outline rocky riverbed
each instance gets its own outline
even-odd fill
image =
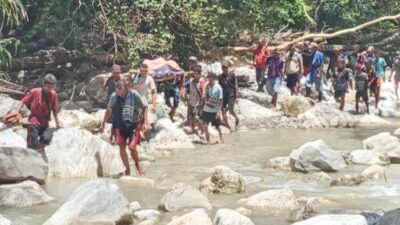
[[[279,100],[279,110],[272,110],[268,103],[269,97],[262,93],[256,93],[252,87],[242,89],[238,109],[242,123],[238,131],[232,133],[225,128],[226,144],[201,145],[203,138],[189,133],[188,127],[184,127],[186,108],[184,104],[179,106],[176,123],[171,122],[165,115],[166,108],[163,104],[155,116],[150,142],[143,142],[139,149],[141,164],[146,168],[147,174],[145,178],[115,176],[124,170],[117,148],[106,142],[108,134],[98,134],[98,129],[104,110],[84,111],[84,106],[100,95],[95,91],[88,91],[93,84],[87,83],[85,102],[68,102],[60,113],[65,128],[56,132],[53,141],[45,150],[48,162],[44,161],[41,154],[25,148],[25,130],[16,128],[0,131],[0,181],[5,184],[0,185],[0,224],[133,224],[228,225],[265,224],[288,225],[321,224],[382,225],[393,224],[393,217],[399,219],[399,211],[389,211],[398,208],[400,191],[399,180],[400,143],[396,129],[400,126],[395,113],[385,113],[386,106],[371,114],[352,115],[350,103],[347,112],[339,111],[327,91],[325,100],[322,104],[303,97],[290,97],[285,89]],[[6,96],[0,96],[0,116],[6,115],[18,102]],[[395,106],[392,110],[397,113],[397,104],[389,85],[385,84],[383,100]],[[217,131],[211,130],[215,140]],[[384,119],[378,115],[394,117]]]

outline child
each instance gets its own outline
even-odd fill
[[[355,81],[356,93],[355,97],[356,103],[356,113],[360,112],[359,111],[359,99],[362,98],[366,106],[366,112],[369,114],[368,92],[368,74],[362,71],[363,67],[363,65],[361,64],[356,64],[355,69]]]

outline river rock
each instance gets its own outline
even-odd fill
[[[94,79],[91,79],[86,85],[81,92],[81,95],[87,96],[86,97],[89,102],[94,102],[98,103],[103,106],[106,106],[107,96],[107,92],[101,92],[100,85],[103,81],[99,79]],[[110,73],[106,75],[111,75],[111,73]]]
[[[292,190],[288,188],[283,189],[270,190],[259,193],[252,196],[248,198],[242,199],[238,203],[243,204],[247,207],[252,209],[261,210],[275,209],[278,210],[291,210],[295,209],[299,207],[299,205],[294,194]]]
[[[382,126],[389,125],[392,123],[378,116],[370,114],[366,114],[364,115],[356,115],[355,118],[356,122],[356,126]]]
[[[166,225],[212,225],[212,222],[206,211],[203,209],[194,209],[193,211],[182,216],[181,217],[173,218],[171,222]]]
[[[359,215],[343,215],[337,214],[339,215],[322,215],[314,217],[304,221],[298,222],[291,225],[368,225],[366,220],[363,216]]]
[[[0,134],[0,146],[5,147],[15,147],[26,148],[27,146],[27,144],[25,140],[19,135],[12,131],[12,129],[6,129],[8,130],[1,131]]]
[[[75,128],[66,128],[55,132],[52,142],[45,149],[49,162],[49,176],[66,177],[79,177],[94,178],[100,176],[110,176],[118,174],[125,171],[125,168],[120,157],[119,151],[117,147],[113,146],[86,130]]]
[[[212,208],[211,204],[210,204],[208,199],[198,190],[187,184],[181,183],[173,185],[163,197],[161,200],[159,207],[161,209],[168,212],[175,212],[180,211],[187,208],[203,208],[207,210],[211,210]]]
[[[383,214],[382,212],[382,214],[374,212],[365,212],[361,213],[362,217],[363,215],[367,221],[368,225],[378,225],[378,223],[380,218]]]
[[[267,164],[268,167],[275,169],[277,169],[285,171],[291,171],[290,162],[290,157],[275,157],[277,158],[270,159]]]
[[[378,165],[373,165],[369,167],[362,172],[361,175],[365,177],[365,178],[378,180],[381,179],[385,180],[387,182],[386,168],[382,166]]]
[[[303,207],[297,211],[295,211],[291,212],[291,214],[290,221],[293,222],[302,221],[313,217],[318,215],[320,212],[319,208],[320,209],[322,205],[320,201],[320,199],[313,197],[307,199]]]
[[[11,225],[11,221],[4,217],[0,214],[0,225]]]
[[[378,224],[376,225],[400,225],[400,209],[397,209],[390,211],[386,213],[380,218]]]
[[[276,116],[280,115],[280,114],[274,111],[264,107],[256,103],[246,99],[240,99],[238,102],[237,106],[240,110],[240,114],[247,120],[265,118]]]
[[[155,225],[157,221],[149,220],[145,220],[143,221],[137,224],[140,225]]]
[[[400,138],[400,128],[399,128],[395,130],[393,134],[395,136],[399,138]]]
[[[240,193],[245,191],[245,182],[240,174],[234,171],[227,167],[223,166],[219,166],[215,168],[214,167],[214,171],[212,175],[201,183],[199,189],[204,193],[212,193],[221,194],[219,193],[227,194]]]
[[[133,217],[139,221],[139,222],[147,220],[158,221],[160,216],[160,212],[156,210],[150,209],[146,209],[148,210],[140,210],[133,213]]]
[[[130,203],[129,207],[132,213],[139,210],[140,208],[141,210],[141,206],[139,202],[135,201],[134,201]]]
[[[378,164],[383,163],[376,154],[368,150],[356,150],[349,153],[349,157],[348,158],[350,163],[357,164],[370,165],[374,164]]]
[[[102,180],[93,180],[85,183],[77,188],[63,205],[43,224],[46,225],[68,225],[72,224],[76,225],[97,224],[115,224],[128,225],[132,224],[133,219],[129,207],[129,203],[122,193],[119,187],[115,184]]]
[[[80,128],[88,130],[92,132],[98,132],[102,120],[98,118],[83,111],[75,110],[61,110],[58,115],[63,127],[66,128]],[[53,119],[50,125],[55,126],[55,123]]]
[[[252,211],[249,209],[242,207],[240,207],[235,210],[241,214],[245,215],[246,216],[250,216],[252,215]]]
[[[380,100],[378,104],[379,115],[383,117],[393,118],[394,117],[399,117],[399,113],[397,109],[397,104],[396,100]]]
[[[140,178],[129,176],[122,176],[122,177],[118,179],[118,180],[122,187],[123,186],[127,186],[131,188],[135,187],[148,188],[154,188],[155,184],[154,180],[146,178]]]
[[[285,97],[281,103],[280,102],[282,110],[286,116],[292,117],[296,117],[301,114],[305,112],[311,108],[311,105],[308,99],[302,96],[287,96],[289,97]]]
[[[29,149],[17,147],[0,147],[0,183],[11,183],[18,182],[26,180],[32,180],[37,182],[44,185],[48,170],[48,166],[45,162],[41,154],[36,151]]]
[[[335,172],[345,168],[346,164],[341,154],[333,150],[322,140],[316,140],[318,141],[309,142],[303,145],[299,148],[291,152],[290,157],[290,165],[293,171],[297,171],[306,173],[312,171],[316,171],[321,170],[325,172]]]
[[[367,180],[366,179],[363,175],[345,175],[333,180],[332,179],[331,186],[354,186],[359,185]]]
[[[12,112],[14,112],[17,108],[20,102],[6,95],[0,94],[0,118],[1,118]],[[25,116],[27,116],[29,114],[29,110],[24,106],[21,111],[21,113]]]
[[[363,141],[363,146],[365,149],[373,151],[374,154],[380,155],[384,155],[388,157],[392,160],[396,160],[400,159],[400,144],[399,139],[394,136],[393,136],[388,132],[384,132],[368,138]]]
[[[228,209],[219,209],[216,214],[213,223],[213,225],[255,225],[252,220],[245,216],[234,210]]]
[[[0,185],[0,206],[13,207],[19,207],[17,208],[25,207],[29,207],[35,205],[45,203],[54,200],[53,198],[46,194],[44,190],[35,182],[31,181],[23,181],[25,182],[14,184]]]
[[[312,174],[312,179],[318,181],[327,183],[331,183],[332,179],[332,177],[328,174],[324,172],[320,172]]]
[[[315,106],[299,116],[300,119],[303,120],[307,127],[340,127],[344,128],[349,127],[355,127],[355,118],[351,116],[347,113],[341,111],[332,105],[324,102],[325,103],[320,103]]]
[[[194,149],[195,147],[192,142],[189,136],[181,129],[168,118],[164,118],[157,121],[155,125],[155,134],[150,141],[151,149],[157,150],[176,149]]]

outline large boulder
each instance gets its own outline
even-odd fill
[[[252,101],[245,99],[239,99],[237,106],[240,111],[239,115],[240,114],[247,120],[266,118],[280,115],[280,114],[274,111],[264,107]]]
[[[345,127],[343,128],[351,127],[355,127],[356,120],[352,116],[345,112],[341,111],[332,105],[328,103],[320,103],[315,106],[299,116],[300,119],[309,127]]]
[[[333,150],[322,140],[316,140],[318,141],[309,142],[303,145],[299,148],[291,152],[290,157],[290,164],[293,171],[297,171],[306,173],[312,171],[335,172],[345,168],[346,164],[341,154]]]
[[[376,225],[400,225],[400,209],[397,209],[390,211],[386,213],[380,218],[378,224]]]
[[[350,152],[348,156],[349,163],[366,165],[370,165],[383,163],[376,154],[375,155],[372,151],[366,150],[356,150],[351,152]]]
[[[30,181],[23,181],[25,182],[14,184],[0,185],[0,206],[13,207],[29,207],[35,205],[45,203],[54,200],[53,198],[46,194],[44,190],[36,182]]]
[[[79,128],[86,129],[92,132],[98,132],[99,128],[101,124],[102,120],[96,116],[87,113],[83,111],[75,110],[61,110],[58,115],[59,118],[62,123],[63,128]],[[51,125],[55,125],[54,121],[53,119]]]
[[[292,117],[296,117],[301,114],[305,112],[311,108],[311,105],[308,99],[302,96],[289,96],[285,98],[284,98],[282,102],[280,103],[282,108],[282,110],[286,116]]]
[[[213,225],[255,225],[252,220],[245,216],[234,210],[228,209],[219,209],[216,214],[213,223]]]
[[[79,177],[94,178],[100,176],[110,176],[118,174],[125,171],[125,168],[120,157],[119,151],[116,146],[112,146],[98,137],[88,131],[77,128],[66,128],[56,132],[50,145],[45,148],[46,153],[49,161],[49,176],[68,177]]]
[[[172,149],[194,149],[195,147],[192,142],[189,136],[181,129],[168,118],[164,118],[159,120],[155,124],[155,134],[150,141],[151,149],[159,150]]]
[[[400,143],[397,137],[393,136],[388,132],[384,132],[373,136],[366,139],[362,142],[363,144],[364,149],[371,150],[375,154],[379,156],[383,155],[388,157],[392,160],[399,160],[400,158]]]
[[[378,116],[370,114],[366,114],[364,115],[357,115],[355,116],[356,122],[356,126],[380,126],[389,125],[392,123]]]
[[[219,194],[220,193],[227,194],[240,193],[245,191],[245,182],[240,174],[234,171],[227,167],[223,166],[219,166],[215,168],[214,167],[214,171],[212,175],[201,183],[199,189],[204,193],[215,193]]]
[[[17,108],[20,102],[6,95],[0,94],[0,118],[1,118],[10,113],[15,111]],[[25,105],[21,111],[24,116],[28,115],[29,114],[29,110],[28,110]]]
[[[368,225],[366,220],[363,216],[359,215],[343,215],[337,214],[339,215],[323,215],[314,217],[304,221],[298,222],[291,225]]]
[[[380,100],[378,105],[379,115],[383,117],[393,118],[394,117],[399,117],[400,115],[399,110],[398,112],[397,104],[396,100]]]
[[[184,215],[180,217],[173,218],[171,222],[166,225],[212,225],[212,222],[206,211],[203,209],[194,209],[193,211]]]
[[[128,225],[132,224],[133,219],[129,207],[129,203],[122,193],[119,187],[115,184],[102,180],[93,180],[85,183],[76,189],[62,206],[43,224],[46,225],[68,225],[75,224],[73,225],[102,224],[113,224]]]
[[[0,146],[5,147],[15,147],[26,148],[27,146],[27,144],[25,140],[19,135],[12,131],[12,129],[6,129],[8,130],[1,131],[0,134]]]
[[[0,216],[0,225],[11,225],[11,221],[1,215]]]
[[[208,199],[198,190],[187,184],[182,183],[178,183],[171,187],[167,193],[165,194],[161,200],[159,207],[161,209],[168,212],[175,212],[180,211],[184,209],[191,208],[203,208],[207,210],[211,210],[212,208],[211,204],[210,204]]]
[[[41,154],[36,151],[29,149],[18,147],[0,147],[0,183],[11,183],[18,182],[26,180],[32,180],[37,182],[44,185],[48,170],[48,166],[44,160]]]
[[[292,190],[288,188],[283,189],[270,190],[259,193],[252,196],[248,198],[242,199],[238,202],[244,205],[249,208],[259,210],[267,210],[271,209],[282,210],[289,210],[298,209],[299,205],[294,194]]]

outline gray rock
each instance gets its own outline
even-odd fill
[[[299,210],[297,211],[293,211],[291,214],[291,219],[289,219],[293,222],[302,221],[313,217],[318,215],[320,212],[319,208],[321,207],[321,204],[318,198],[312,197],[314,198],[308,198],[306,202],[303,207]]]
[[[125,168],[120,157],[119,151],[117,146],[113,146],[86,130],[75,128],[65,128],[54,133],[53,139],[50,145],[46,146],[45,150],[49,161],[49,176],[64,177],[80,177],[95,178],[101,176],[110,176],[118,174],[125,171]]]
[[[135,201],[131,202],[129,206],[132,213],[139,210],[140,208],[141,210],[141,206],[139,202]]]
[[[367,165],[378,164],[385,163],[381,161],[378,156],[371,151],[367,150],[356,150],[349,153],[349,162],[355,164],[360,164]]]
[[[386,213],[380,218],[378,224],[376,225],[400,225],[400,209],[397,209],[390,211]]]
[[[6,129],[8,130],[1,131],[0,134],[0,146],[5,147],[15,147],[26,148],[27,146],[25,139],[24,139],[19,135],[12,131],[12,129]]]
[[[363,215],[367,221],[368,225],[378,225],[379,220],[382,215],[381,215],[377,213],[361,213],[362,217]]]
[[[277,157],[269,160],[267,164],[268,167],[275,169],[277,169],[285,171],[291,171],[290,162],[290,157],[286,156],[288,157]]]
[[[203,208],[211,211],[212,207],[208,200],[199,190],[195,189],[191,186],[183,183],[178,183],[171,187],[167,193],[163,197],[159,206],[159,208],[165,211],[170,212],[175,212],[180,211],[184,209],[191,208]]]
[[[373,136],[366,139],[362,142],[363,144],[364,149],[371,150],[375,154],[379,156],[382,155],[389,157],[392,160],[400,159],[400,144],[399,139],[394,136],[392,136],[389,132],[385,132]]]
[[[200,190],[204,193],[214,193],[221,194],[219,193],[228,194],[240,193],[245,191],[245,182],[240,174],[239,174],[227,167],[223,166],[219,166],[215,168],[214,167],[214,171],[211,177],[203,181],[200,185]]]
[[[97,224],[112,224],[131,225],[133,220],[129,206],[128,200],[126,199],[117,185],[103,180],[94,180],[85,183],[76,189],[67,200],[43,225],[68,225],[72,224],[76,225]]]
[[[282,110],[286,116],[292,117],[296,117],[305,112],[311,108],[311,105],[308,99],[302,96],[289,96],[285,98],[284,98],[282,102],[280,103],[281,105]]]
[[[373,179],[377,180],[381,179],[387,182],[387,179],[386,168],[382,166],[378,165],[373,165],[369,167],[362,172],[361,175],[368,179]]]
[[[341,154],[333,150],[322,140],[318,140],[313,142],[309,142],[303,145],[299,149],[293,150],[290,156],[290,164],[293,171],[297,171],[306,173],[312,171],[318,171],[320,170],[326,172],[335,172],[345,168],[346,164]]]
[[[333,180],[332,179],[331,186],[354,186],[359,185],[366,181],[367,179],[362,175],[345,175]]]
[[[304,221],[298,222],[291,225],[368,225],[366,220],[363,216],[359,215],[342,215],[338,214],[340,215],[322,215],[314,217]]]
[[[299,118],[303,120],[307,127],[355,127],[356,120],[352,116],[345,112],[340,111],[340,110],[328,103],[320,103],[315,106],[309,110],[299,116]]]
[[[154,188],[155,184],[154,180],[146,178],[140,178],[129,176],[123,176],[117,180],[119,181],[119,182],[121,186],[126,186],[131,188],[135,187],[148,188]]]
[[[48,170],[48,166],[43,159],[42,155],[36,151],[29,149],[17,147],[0,147],[0,183],[12,183],[27,180],[32,180],[44,185]]]
[[[239,203],[244,205],[249,208],[259,210],[267,210],[271,209],[282,210],[289,210],[298,209],[299,205],[292,190],[288,188],[283,189],[270,190],[259,193],[244,199],[239,200]]]
[[[0,225],[11,225],[11,221],[1,215],[0,216]]]
[[[180,149],[194,149],[195,147],[192,142],[189,136],[181,129],[168,118],[164,118],[157,121],[155,125],[155,135],[151,139],[150,144],[152,149],[157,150]]]
[[[1,118],[10,113],[15,111],[17,108],[20,102],[6,95],[0,94],[0,118]],[[27,116],[29,114],[29,110],[24,106],[21,111],[21,113],[25,116]]]
[[[160,212],[156,210],[150,209],[146,210],[140,210],[133,213],[134,218],[138,220],[139,222],[147,220],[158,221],[158,220],[160,216]]]
[[[193,211],[182,216],[181,217],[173,218],[171,222],[166,225],[212,225],[212,222],[206,211],[203,209],[194,209]]]
[[[45,203],[54,200],[53,198],[46,194],[44,190],[35,182],[31,181],[23,181],[25,182],[14,184],[0,185],[0,206],[13,207],[19,207],[17,208],[25,207],[29,207],[35,205]]]
[[[234,210],[228,209],[219,209],[216,214],[213,223],[213,225],[255,225],[252,220],[245,216]]]

